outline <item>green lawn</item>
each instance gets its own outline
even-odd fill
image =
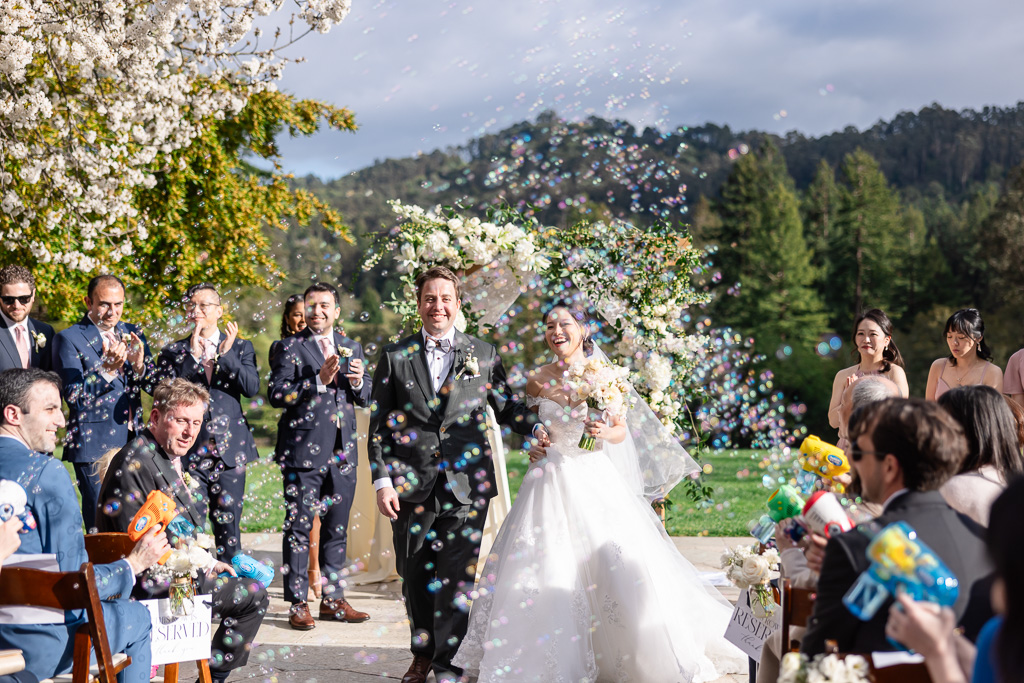
[[[706,457],[705,463],[711,467],[711,472],[705,475],[705,480],[714,490],[713,499],[699,506],[690,501],[680,486],[669,496],[672,503],[667,516],[667,529],[672,536],[746,536],[748,522],[766,512],[765,503],[770,492],[761,485],[761,472],[758,466],[764,451],[748,450],[718,451]],[[272,448],[260,448],[261,460],[247,467],[247,482],[241,527],[248,532],[280,530],[284,517],[283,495],[279,468],[268,460]],[[514,451],[508,454],[508,475],[513,498],[518,491],[528,464],[525,451]],[[73,480],[74,475],[70,464],[65,463]]]
[[[669,498],[672,503],[667,514],[666,530],[673,536],[742,536],[748,533],[747,522],[766,513],[765,503],[770,492],[761,485],[761,475],[758,465],[764,452],[755,450],[717,451],[705,459],[705,465],[711,465],[711,472],[705,475],[705,480],[714,490],[713,499],[698,507],[688,498],[682,486],[676,488]],[[508,458],[508,476],[513,498],[517,492],[528,464],[524,451],[513,451]]]

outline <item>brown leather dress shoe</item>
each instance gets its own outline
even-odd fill
[[[401,680],[401,683],[425,683],[431,667],[432,660],[426,656],[415,655],[412,663],[409,669]]]
[[[308,605],[305,601],[293,605],[290,610],[289,619],[289,623],[292,629],[303,631],[311,630],[315,627],[315,623],[310,613]]]
[[[357,611],[344,599],[323,598],[320,604],[319,618],[322,620],[343,621],[350,623],[357,623],[364,622],[370,619],[370,615],[364,612]]]

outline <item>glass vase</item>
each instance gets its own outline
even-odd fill
[[[192,612],[194,608],[194,599],[195,595],[193,582],[190,577],[175,577],[171,582],[169,590],[169,600],[171,612],[174,616],[178,617],[189,616]]]

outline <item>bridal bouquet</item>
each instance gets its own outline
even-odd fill
[[[751,607],[758,616],[770,616],[774,613],[775,605],[770,588],[770,580],[776,576],[780,566],[780,557],[777,549],[771,548],[759,554],[755,551],[757,546],[740,545],[723,553],[720,566],[725,570],[727,579],[735,586],[750,593]]]
[[[586,402],[590,409],[607,412],[612,417],[624,417],[634,401],[630,394],[630,386],[628,382],[629,370],[601,359],[592,357],[573,364],[569,369],[567,375],[567,384],[574,402]],[[582,449],[593,451],[596,447],[596,439],[585,432],[577,446]]]
[[[859,655],[848,655],[841,657],[835,654],[817,655],[810,661],[806,655],[794,652],[785,654],[781,661],[778,683],[861,683],[869,680],[870,667],[866,659]]]

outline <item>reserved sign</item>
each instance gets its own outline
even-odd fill
[[[725,639],[734,644],[750,657],[756,661],[760,662],[762,648],[765,642],[781,625],[781,607],[777,606],[772,616],[767,618],[762,618],[755,615],[750,606],[748,591],[741,591],[725,634]]]
[[[191,614],[187,616],[176,617],[171,614],[169,599],[149,600],[139,601],[150,610],[152,628],[151,648],[153,665],[209,659],[211,654],[211,595],[197,595],[193,598],[194,608]]]

